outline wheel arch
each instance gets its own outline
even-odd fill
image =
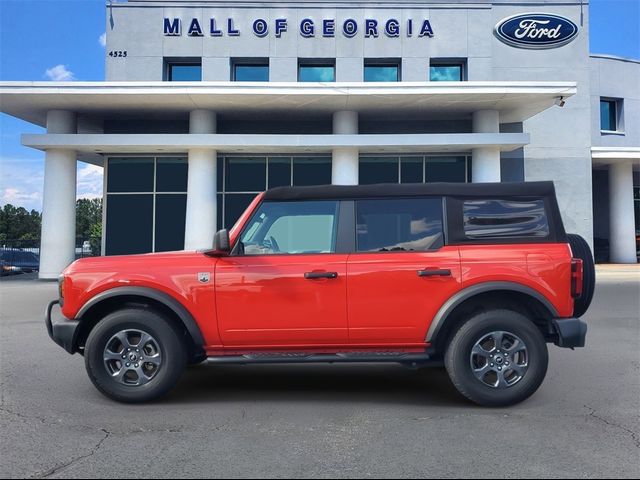
[[[194,359],[202,355],[205,341],[201,331],[195,319],[183,304],[169,294],[152,288],[130,286],[132,287],[118,287],[101,292],[83,305],[76,315],[76,319],[80,320],[75,349],[79,350],[86,340],[90,332],[105,315],[128,305],[145,305],[166,315],[179,326],[183,328],[189,345],[190,354]]]
[[[486,310],[492,308],[506,308],[521,312],[530,317],[542,332],[546,339],[552,340],[555,332],[551,319],[558,317],[557,309],[544,295],[531,287],[514,282],[501,282],[484,282],[470,286],[458,292],[445,302],[434,317],[427,332],[426,341],[431,344],[431,349],[441,353],[458,326],[463,323],[468,314],[478,310]]]

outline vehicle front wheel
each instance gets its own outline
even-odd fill
[[[175,385],[184,371],[187,361],[187,352],[181,334],[173,324],[162,315],[150,310],[139,308],[128,308],[111,313],[101,320],[91,332],[85,346],[85,366],[91,380],[98,390],[108,397],[120,402],[137,403],[149,401],[159,398],[169,392]]]
[[[449,345],[445,355],[445,366],[454,385],[460,393],[472,401],[483,406],[506,406],[515,404],[528,398],[539,388],[546,374],[548,363],[548,353],[545,340],[538,328],[525,316],[518,312],[507,310],[491,310],[474,315],[465,322],[456,333]]]

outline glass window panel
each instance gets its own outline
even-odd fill
[[[291,186],[291,158],[268,158],[268,188],[272,188],[280,186]]]
[[[216,170],[217,172],[217,191],[221,192],[224,190],[223,187],[224,176],[223,175],[224,165],[224,161],[225,161],[224,157],[218,157],[217,160]]]
[[[266,158],[262,157],[243,157],[233,158],[226,158],[225,169],[226,167],[225,192],[260,192],[265,190],[266,186]]]
[[[357,250],[361,252],[415,251],[423,251],[437,249],[443,246],[442,200],[438,198],[416,198],[414,199],[396,199],[362,200],[356,202],[357,230]]]
[[[231,229],[235,223],[255,197],[255,194],[226,194],[224,201],[225,202],[224,209],[225,218],[224,221],[224,228]]]
[[[460,157],[428,157],[426,160],[426,182],[466,182],[466,167],[465,156]]]
[[[154,158],[108,158],[108,167],[107,192],[153,192],[154,186]]]
[[[399,82],[399,67],[396,65],[365,65],[364,72],[364,82]]]
[[[331,65],[300,65],[299,67],[298,82],[335,82],[335,66]]]
[[[186,158],[158,158],[156,168],[156,192],[187,192],[187,187],[188,166]]]
[[[269,82],[269,65],[245,65],[239,64],[234,66],[234,80],[240,82],[244,81]]]
[[[464,202],[463,207],[464,232],[467,237],[473,239],[482,238],[547,237],[549,233],[548,221],[543,200],[520,201],[497,199],[489,199],[485,200],[470,200]]]
[[[222,194],[218,194],[217,197],[217,212],[216,231],[217,231],[224,228],[223,215],[223,201],[224,195]]]
[[[331,184],[331,157],[294,157],[293,162],[293,185],[298,186],[326,185]]]
[[[267,202],[262,204],[249,223],[242,236],[242,245],[246,255],[282,254],[330,253],[335,251],[335,243],[338,205],[338,201],[303,201],[299,202]]]
[[[463,70],[462,65],[430,65],[430,81],[461,81],[463,80],[462,76]]]
[[[202,68],[201,64],[178,64],[169,64],[168,68],[169,70],[168,75],[169,81],[202,81]]]
[[[600,100],[600,108],[601,130],[613,131],[617,131],[616,105],[616,101],[604,100]]]
[[[156,194],[155,229],[155,252],[182,250],[184,249],[184,240],[187,196],[182,194]]]
[[[399,159],[396,157],[361,157],[359,164],[359,184],[398,183],[398,163]]]
[[[423,183],[423,159],[420,157],[409,157],[407,158],[401,158],[401,183]]]
[[[147,253],[152,252],[153,204],[153,194],[126,194],[124,195],[107,195],[106,255],[117,255]]]

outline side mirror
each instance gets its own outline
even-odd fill
[[[217,232],[214,236],[213,243],[213,249],[205,253],[211,256],[221,256],[230,254],[231,248],[229,234],[227,229],[222,229]]]

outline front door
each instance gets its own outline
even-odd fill
[[[339,202],[335,201],[263,202],[245,226],[232,256],[221,258],[217,264],[215,275],[217,316],[220,333],[224,346],[263,349],[293,349],[306,346],[343,345],[348,342],[346,295],[346,269],[347,253],[336,253],[336,248]]]
[[[356,201],[356,253],[350,255],[348,262],[348,310],[351,345],[400,347],[405,346],[419,347],[424,344],[427,331],[432,318],[443,303],[461,288],[461,270],[458,247],[444,246],[442,198],[390,198],[384,199]]]

